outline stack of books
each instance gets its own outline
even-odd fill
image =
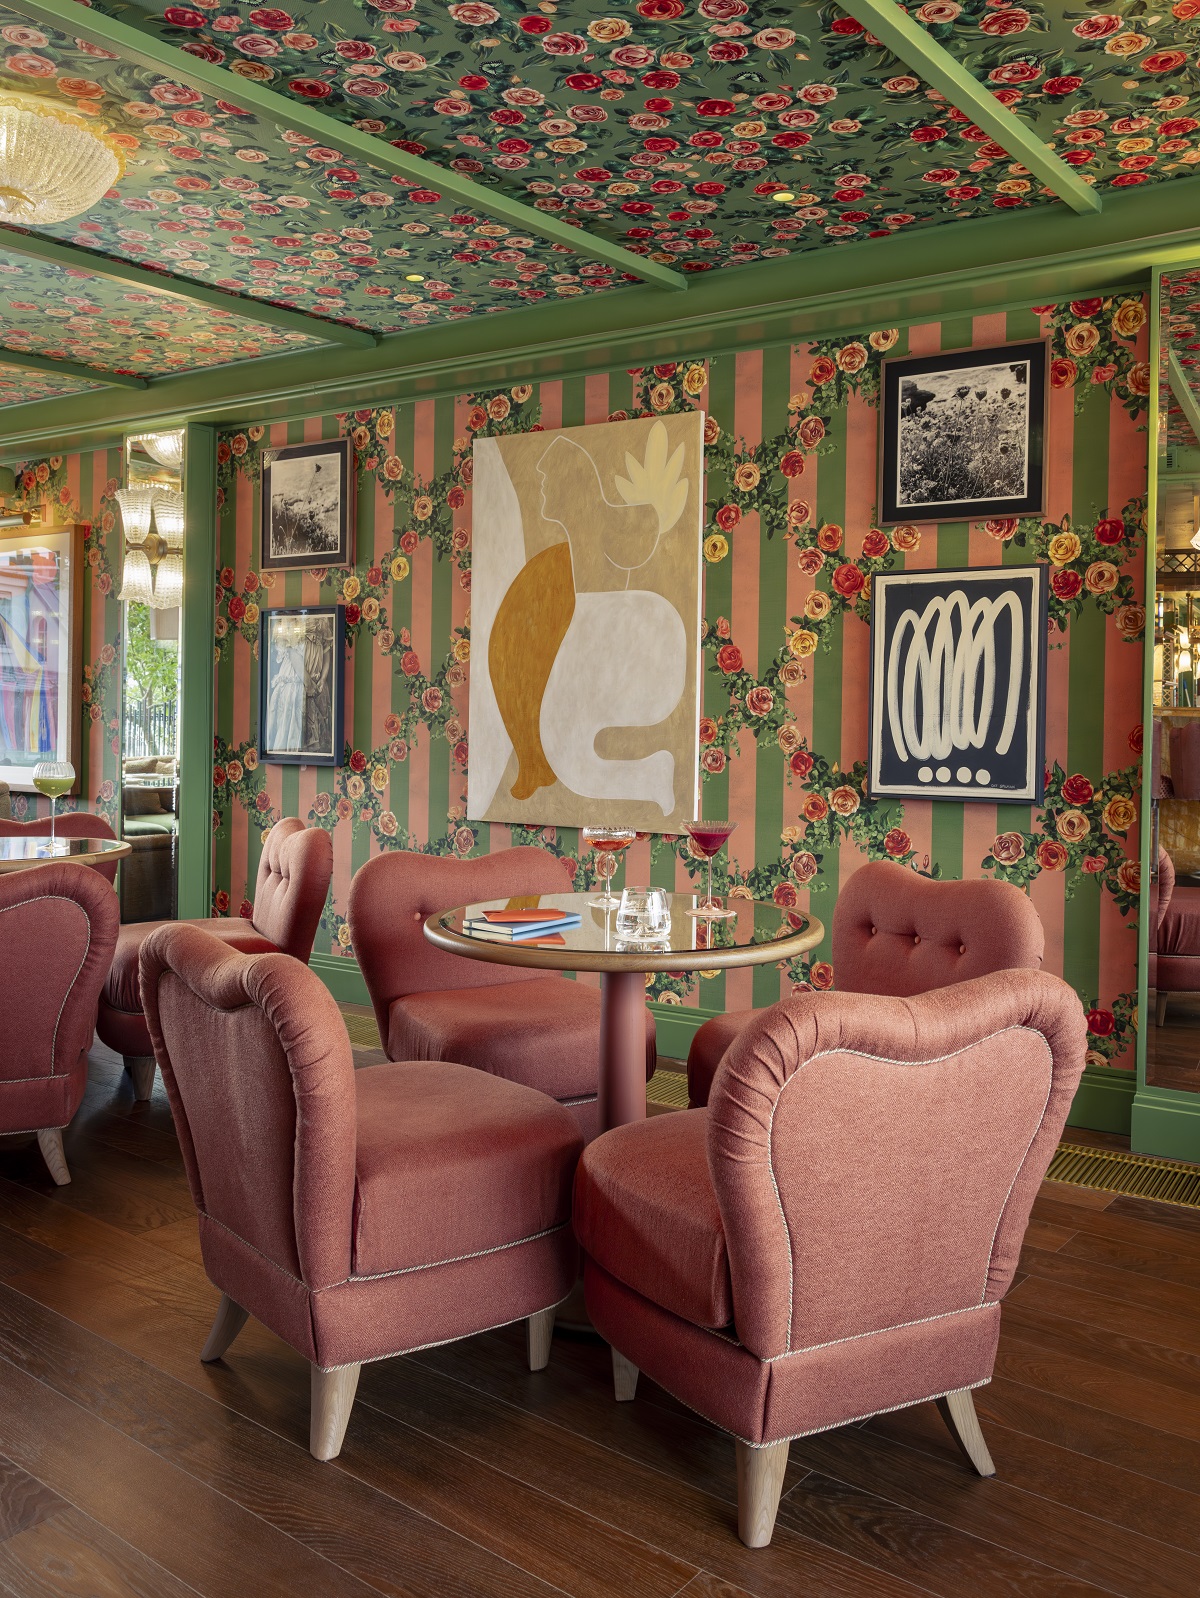
[[[565,944],[562,934],[582,925],[579,913],[546,907],[514,910],[490,910],[464,919],[463,930],[468,936],[495,941],[552,946]]]

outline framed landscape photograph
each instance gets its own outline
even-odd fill
[[[1038,341],[883,361],[881,385],[879,524],[977,520],[1042,514],[1045,507],[1045,442],[1048,341]]]
[[[1043,798],[1048,569],[1042,565],[884,573],[874,577],[871,629],[868,782],[872,797],[1030,803]]]
[[[33,769],[42,761],[68,761],[80,771],[81,688],[83,680],[82,619],[84,577],[83,527],[69,525],[41,528],[30,526],[0,535],[0,777],[12,790],[33,792]]]
[[[287,570],[320,567],[347,567],[353,564],[355,477],[353,440],[346,438],[264,450],[262,460],[261,538],[261,566],[263,570]]]
[[[260,665],[259,760],[294,765],[342,766],[344,753],[344,696],[345,640],[344,610],[339,606],[266,609],[261,612]]]

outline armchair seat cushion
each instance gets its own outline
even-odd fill
[[[408,994],[391,1002],[388,1012],[387,1052],[391,1060],[451,1060],[538,1089],[559,1101],[586,1098],[597,1094],[600,997],[597,989],[556,975],[488,986]],[[654,1021],[646,1012],[647,1077],[652,1076],[655,1063]]]
[[[1159,954],[1152,964],[1151,978],[1159,992],[1182,993],[1200,993],[1200,953],[1193,955],[1171,955]]]
[[[374,1065],[356,1071],[357,1129],[352,1267],[356,1278],[407,1271],[493,1253],[570,1225],[572,1179],[583,1141],[572,1114],[541,1092],[457,1064],[414,1061]]]
[[[104,1001],[111,1009],[141,1016],[142,1010],[139,988],[139,959],[142,945],[152,932],[165,925],[189,924],[211,933],[232,948],[246,954],[274,952],[276,946],[256,932],[248,920],[239,917],[235,919],[200,919],[186,923],[167,921],[147,921],[121,926],[111,969],[104,991]],[[152,1052],[147,1031],[145,1053]]]
[[[616,1128],[588,1146],[577,1172],[574,1201],[575,1233],[587,1256],[617,1281],[694,1326],[718,1330],[733,1322],[733,1304],[728,1250],[706,1154],[708,1111],[694,1109]]]
[[[1200,894],[1193,891],[1184,897],[1177,887],[1159,925],[1157,948],[1159,955],[1190,957],[1200,957]]]

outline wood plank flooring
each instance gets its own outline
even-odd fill
[[[87,1098],[65,1141],[74,1182],[56,1190],[34,1146],[0,1148],[0,1593],[22,1598],[554,1598],[1090,1598],[1195,1598],[1200,1592],[1200,1213],[1051,1184],[1044,1186],[1004,1317],[996,1379],[976,1399],[998,1477],[985,1483],[967,1472],[931,1404],[793,1444],[774,1545],[752,1553],[736,1540],[733,1444],[643,1378],[634,1404],[613,1403],[608,1352],[597,1340],[558,1331],[548,1370],[531,1376],[519,1327],[365,1369],[342,1457],[322,1466],[307,1455],[307,1367],[290,1350],[252,1321],[223,1363],[204,1368],[197,1357],[218,1301],[200,1266],[196,1230],[164,1094],[137,1106],[115,1057],[96,1047]]]

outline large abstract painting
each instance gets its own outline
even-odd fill
[[[698,780],[699,644],[703,494],[703,414],[697,412],[476,440],[474,447],[472,646],[468,815],[471,819],[555,825],[609,824],[671,834],[695,812]]]
[[[1043,795],[1047,585],[1045,565],[877,574],[873,587],[869,784],[872,796],[1021,802],[1040,801]]]

